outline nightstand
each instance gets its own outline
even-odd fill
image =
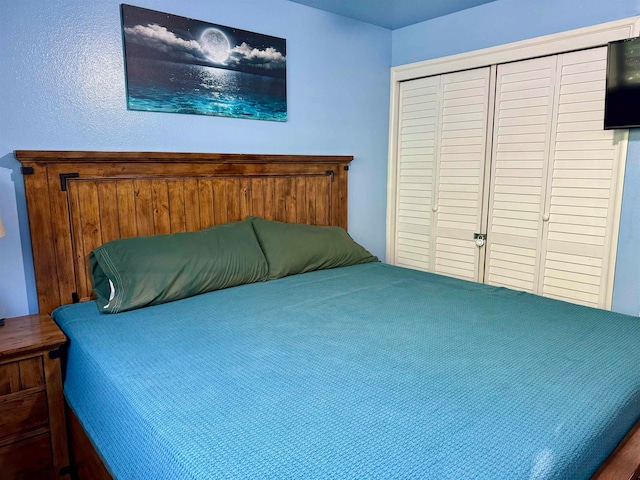
[[[60,360],[61,347],[67,338],[47,314],[36,314],[5,319],[5,326],[0,326],[0,473],[3,480],[24,479],[69,479],[69,461],[62,388],[62,378]]]

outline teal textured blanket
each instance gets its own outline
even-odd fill
[[[115,315],[100,315],[94,302],[60,307],[53,316],[70,339],[64,393],[111,472],[116,479],[236,479],[291,478],[320,479],[373,478],[488,479],[588,479],[640,415],[640,319],[507,290],[375,263],[315,272],[212,292],[183,300]]]

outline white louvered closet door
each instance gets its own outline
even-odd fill
[[[553,109],[555,74],[557,58],[554,56],[501,65],[497,68],[495,111],[489,209],[489,222],[487,236],[487,256],[485,270],[485,283],[536,293],[537,288],[543,224],[542,217],[544,205]]]
[[[490,67],[441,75],[441,119],[438,142],[439,149],[436,164],[436,194],[432,208],[434,212],[435,240],[432,252],[436,261],[431,271],[442,274],[474,281],[481,280],[481,266],[484,262],[484,250],[477,247],[474,240],[474,233],[480,233],[483,227],[482,223],[487,134],[490,96]]]
[[[481,230],[482,218],[483,192],[490,83],[490,67],[415,80],[401,84],[399,120],[395,242],[393,262],[398,265],[478,281],[482,252],[475,246],[473,235]]]
[[[433,216],[432,207],[435,177],[436,131],[439,127],[440,103],[439,99],[440,77],[430,77],[403,83],[400,89],[400,98],[396,201],[396,222],[394,260],[396,265],[428,271],[431,269],[432,257],[431,253]]]
[[[614,222],[620,156],[619,145],[614,130],[603,131],[607,48],[604,47],[559,55],[556,79],[557,84],[552,132],[551,156],[544,217],[546,221],[543,238],[542,266],[543,272],[539,280],[539,292],[544,295],[600,308],[610,308],[610,273],[610,254],[617,229]]]

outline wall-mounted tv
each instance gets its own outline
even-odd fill
[[[623,40],[609,43],[608,48],[607,82],[606,87],[604,129],[610,129],[640,127],[640,37]]]

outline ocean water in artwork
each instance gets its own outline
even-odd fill
[[[128,108],[132,110],[152,111],[209,115],[277,121],[287,121],[286,80],[282,78],[202,65],[138,57],[133,61],[127,61],[128,99]]]

